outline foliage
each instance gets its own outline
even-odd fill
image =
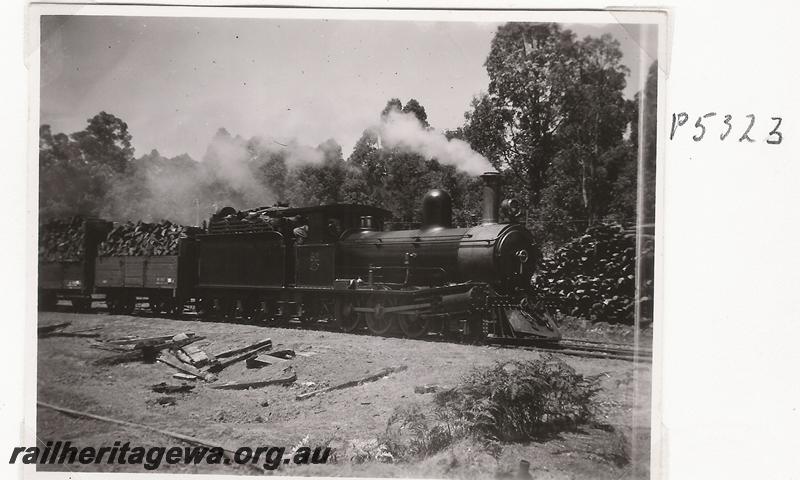
[[[550,354],[545,354],[540,359],[529,361],[496,362],[491,368],[476,368],[462,380],[458,388],[437,394],[436,401],[439,406],[459,413],[460,417],[470,425],[472,431],[499,441],[522,441],[545,437],[557,431],[573,428],[590,420],[593,413],[593,398],[599,390],[598,378],[581,376],[565,362]]]
[[[130,144],[131,137],[127,130],[127,125],[120,119],[104,111],[87,120],[87,129],[68,135],[61,133],[53,134],[49,126],[44,124],[40,128],[39,199],[41,216],[45,218],[78,214],[94,216],[99,215],[112,184],[125,173],[133,156],[133,149]]]
[[[346,450],[348,454],[350,463],[362,463],[370,461],[390,462],[394,461],[394,457],[390,452],[388,446],[377,439],[370,439],[362,440],[358,439],[350,442]]]
[[[594,413],[593,400],[599,390],[598,379],[577,374],[572,367],[553,355],[545,354],[539,360],[498,362],[488,367],[477,367],[461,379],[457,387],[437,392],[432,410],[417,404],[398,407],[388,421],[386,431],[379,441],[399,460],[412,460],[431,456],[466,438],[475,438],[487,444],[498,442],[517,442],[545,438],[559,431],[568,430],[590,421]]]
[[[435,188],[444,188],[453,197],[454,213],[454,223],[460,225],[471,225],[476,221],[479,208],[479,180],[457,170],[454,166],[441,164],[435,159],[426,159],[421,155],[381,145],[379,129],[372,127],[365,130],[355,146],[347,162],[348,168],[342,185],[344,202],[367,203],[383,207],[391,211],[394,220],[404,226],[421,222],[421,200],[426,192]],[[380,116],[384,118],[392,111],[400,111],[414,114],[424,126],[429,127],[425,110],[415,99],[410,99],[404,107],[399,99],[394,98],[388,101]]]
[[[486,156],[504,175],[506,182],[526,199],[530,212],[528,225],[541,240],[560,244],[597,222],[606,219],[633,222],[636,190],[636,144],[624,137],[635,112],[633,106],[622,94],[628,69],[623,65],[619,43],[609,35],[577,39],[573,33],[556,24],[531,24],[514,22],[501,26],[494,37],[486,65],[490,81],[488,92],[474,98],[462,133],[475,149]]]
[[[127,128],[127,124],[119,118],[111,114],[102,111],[87,121],[89,125],[83,130],[70,135],[81,151],[84,163],[108,166],[115,172],[124,172],[128,164],[133,158],[134,149],[131,145],[131,136]]]
[[[386,430],[379,440],[383,443],[397,460],[409,460],[427,457],[444,450],[457,441],[471,435],[470,425],[454,411],[444,408],[437,408],[432,411],[428,411],[417,403],[396,408],[387,422]]]
[[[343,201],[342,188],[346,174],[346,166],[342,156],[341,146],[332,139],[330,139],[316,147],[324,153],[322,163],[318,165],[310,164],[299,167],[291,172],[287,181],[291,186],[286,195],[286,199],[290,205],[302,206],[339,203]]]

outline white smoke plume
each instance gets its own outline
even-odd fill
[[[238,135],[233,137],[225,129],[220,129],[212,140],[202,160],[207,182],[222,185],[234,192],[239,193],[246,202],[267,202],[272,200],[272,196],[256,179],[250,166],[251,153],[247,147],[247,141]]]
[[[391,111],[381,124],[379,130],[382,143],[387,147],[401,149],[419,154],[428,159],[436,158],[441,164],[452,165],[470,175],[479,175],[485,172],[495,170],[486,158],[473,150],[468,143],[458,139],[447,139],[443,134],[432,129],[426,129],[413,113],[404,113],[396,111]]]
[[[262,153],[271,154],[282,154],[288,170],[299,168],[308,165],[321,165],[325,159],[325,155],[321,148],[316,148],[299,144],[296,140],[284,141],[268,137],[257,136],[250,139],[248,143],[251,151],[251,155],[257,156]]]

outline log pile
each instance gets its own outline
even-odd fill
[[[98,256],[151,256],[178,255],[180,238],[186,238],[194,234],[199,229],[176,224],[165,220],[159,223],[129,222],[115,225],[98,247]]]
[[[279,231],[283,231],[286,227],[287,219],[280,217],[280,212],[288,207],[284,204],[276,204],[271,207],[265,207],[248,210],[237,210],[231,207],[225,207],[212,217],[209,224],[209,233],[233,233]],[[291,225],[292,229],[299,225]]]
[[[39,248],[38,253],[40,262],[73,261],[79,261],[83,259],[86,252],[86,237],[85,218],[78,216],[64,219],[52,219],[39,225]]]
[[[599,224],[589,228],[586,234],[568,243],[555,252],[552,257],[543,261],[538,275],[532,284],[547,307],[567,315],[611,323],[633,323],[634,313],[636,274],[636,231],[627,231],[617,224]],[[643,283],[642,304],[644,317],[652,310],[652,280]],[[646,241],[642,256],[644,263],[652,266],[653,252],[652,241]]]

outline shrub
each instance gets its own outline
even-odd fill
[[[469,425],[452,410],[444,408],[425,409],[418,404],[412,404],[408,406],[397,408],[388,421],[386,431],[380,441],[385,444],[397,459],[421,458],[433,455],[445,449],[456,441],[467,436],[471,433]]]
[[[463,379],[458,389],[438,394],[435,401],[441,407],[458,413],[474,432],[502,441],[518,441],[539,438],[555,431],[572,428],[589,420],[593,412],[592,399],[599,390],[597,377],[586,377],[576,373],[572,367],[556,357],[548,354],[537,360],[497,363],[490,368],[475,369]]]
[[[367,439],[365,440],[357,439],[351,441],[347,448],[347,452],[351,463],[363,463],[369,461],[377,461],[387,463],[394,461],[394,457],[386,445],[377,439]]]
[[[589,421],[594,414],[593,399],[599,390],[598,377],[586,377],[575,372],[573,368],[549,353],[534,361],[498,362],[490,367],[476,368],[465,376],[455,388],[438,392],[432,407],[425,408],[416,404],[396,409],[388,422],[385,435],[380,440],[397,460],[426,457],[440,452],[459,440],[470,436],[485,442],[513,442],[544,438],[556,432],[571,429]]]

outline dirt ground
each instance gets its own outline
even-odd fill
[[[582,375],[601,375],[598,424],[538,442],[502,445],[492,456],[481,446],[465,440],[421,462],[351,462],[352,444],[376,439],[386,429],[387,421],[396,407],[414,402],[431,403],[434,394],[415,394],[414,387],[427,384],[453,385],[471,368],[505,360],[538,359],[539,352],[507,348],[346,334],[324,331],[130,316],[42,312],[38,318],[41,326],[70,320],[72,330],[100,326],[101,340],[132,335],[144,337],[191,332],[208,338],[197,344],[212,354],[271,337],[275,349],[288,348],[311,354],[260,369],[247,369],[243,361],[222,371],[218,384],[233,380],[272,378],[285,370],[297,374],[297,380],[289,386],[271,386],[247,390],[216,390],[198,379],[192,392],[174,395],[175,405],[162,405],[150,386],[162,382],[177,385],[182,382],[172,377],[176,370],[164,364],[138,361],[99,367],[92,362],[114,353],[91,347],[92,338],[46,337],[38,341],[38,400],[48,403],[206,439],[235,449],[241,446],[294,446],[305,439],[309,446],[328,444],[334,449],[334,461],[324,465],[284,465],[271,473],[289,475],[448,478],[501,478],[515,472],[520,460],[529,460],[531,474],[538,479],[608,479],[649,477],[650,436],[649,419],[651,365],[626,361],[561,356]],[[185,444],[157,433],[67,415],[42,407],[37,409],[37,435],[42,442],[61,440],[84,446],[106,446],[118,441],[144,446],[181,446]],[[322,394],[303,401],[295,399],[297,394],[352,380],[391,366],[409,367],[372,383]],[[159,473],[201,473],[256,474],[251,468],[231,465],[163,465]],[[73,471],[144,471],[140,465],[70,465]],[[634,401],[634,385],[638,385],[639,397]]]

